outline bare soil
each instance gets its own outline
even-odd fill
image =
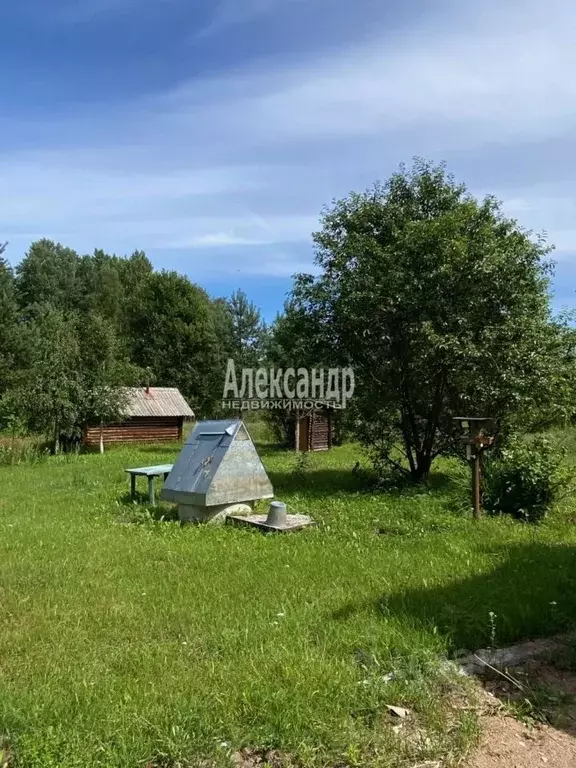
[[[483,682],[487,702],[491,704],[481,718],[482,737],[479,745],[466,764],[466,768],[541,768],[546,765],[552,768],[576,768],[576,673],[565,665],[561,653],[555,652],[552,658],[530,658],[523,664],[502,670],[500,674],[495,671],[489,671]],[[495,702],[502,706],[493,706]]]
[[[532,728],[512,717],[499,713],[492,716],[484,716],[481,720],[483,735],[478,749],[466,765],[466,768],[541,768],[546,765],[552,768],[576,768],[576,737],[547,725],[540,725]]]

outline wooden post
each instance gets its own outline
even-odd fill
[[[482,515],[481,504],[480,489],[481,477],[480,468],[481,456],[480,447],[476,445],[476,450],[473,461],[473,494],[474,516],[475,519],[480,519]]]

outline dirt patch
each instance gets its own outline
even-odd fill
[[[574,768],[576,764],[576,737],[546,725],[531,728],[513,717],[498,714],[493,716],[485,716],[481,718],[481,726],[483,733],[480,745],[473,756],[467,764],[465,768],[541,768],[546,765],[552,768]]]
[[[254,750],[245,748],[233,754],[232,761],[235,768],[286,768],[292,764],[290,756],[277,750],[264,751]]]
[[[576,675],[573,658],[574,638],[570,637],[541,654],[526,653],[524,662],[502,668],[484,669],[482,680],[487,704],[492,704],[480,718],[482,736],[479,746],[466,764],[466,768],[541,768],[546,765],[552,768],[574,768],[576,764]],[[498,702],[500,706],[494,707],[494,702]],[[530,651],[530,643],[525,650]]]

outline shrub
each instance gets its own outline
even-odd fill
[[[543,519],[553,505],[568,487],[569,475],[564,463],[565,452],[557,448],[547,438],[539,437],[532,440],[512,439],[506,447],[496,454],[487,458],[484,476],[484,506],[487,512],[498,515],[509,514],[516,518],[530,522],[537,522]]]
[[[10,466],[22,464],[34,464],[45,460],[50,453],[48,449],[29,439],[0,439],[0,466]]]

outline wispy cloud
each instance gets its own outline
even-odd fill
[[[557,137],[576,145],[576,85],[568,74],[576,69],[572,32],[576,25],[576,8],[566,0],[553,0],[545,5],[529,0],[522,4],[439,4],[434,17],[416,20],[402,36],[383,27],[362,43],[352,41],[335,51],[319,45],[316,56],[288,65],[280,60],[245,64],[213,77],[197,77],[161,95],[132,101],[89,120],[80,115],[51,129],[52,144],[34,153],[0,153],[0,171],[5,181],[0,190],[0,236],[23,242],[33,233],[66,237],[81,250],[97,245],[120,251],[138,247],[180,252],[200,274],[230,268],[238,257],[246,274],[288,275],[311,262],[310,235],[322,204],[352,188],[365,187],[414,153],[457,158],[473,187],[475,170],[490,168],[490,191],[502,189],[510,212],[535,230],[546,229],[564,252],[576,252],[572,225],[576,205],[571,180],[576,180],[576,164],[567,186],[544,188],[528,176],[536,140],[541,152],[550,152]],[[294,6],[302,0],[239,0],[221,3],[205,33]],[[512,186],[503,162],[489,164],[493,147],[524,148],[526,180]],[[76,150],[64,149],[67,140],[77,142]]]
[[[195,40],[208,37],[227,27],[247,22],[255,17],[268,14],[296,3],[311,2],[315,0],[221,0],[216,6],[209,23],[194,35]]]
[[[101,15],[108,14],[124,14],[135,10],[142,7],[142,0],[64,0],[61,4],[56,6],[52,15],[53,20],[63,23],[88,22]],[[178,0],[143,0],[147,3],[153,3],[157,5],[167,4],[180,1]]]

